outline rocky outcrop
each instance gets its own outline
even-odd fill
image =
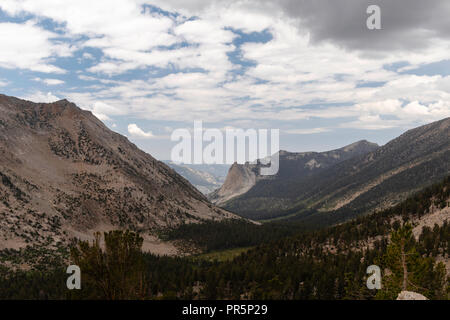
[[[418,293],[413,292],[409,291],[404,291],[400,292],[396,300],[428,300],[426,297]]]
[[[248,164],[242,165],[235,163],[231,167],[224,183],[221,188],[215,191],[207,197],[217,205],[222,205],[231,199],[237,197],[242,194],[246,192],[254,186],[257,180],[257,176],[259,173],[259,167],[256,165],[252,165]]]

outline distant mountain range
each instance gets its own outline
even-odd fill
[[[259,187],[259,185],[268,185],[278,189],[278,185],[282,186],[289,181],[300,181],[308,177],[340,162],[351,158],[357,155],[363,154],[377,149],[379,145],[366,141],[360,141],[336,150],[325,152],[310,152],[296,153],[284,151],[279,151],[279,170],[277,174],[273,176],[263,176],[259,175],[261,164],[252,164],[248,163],[241,165],[236,163],[232,166],[222,187],[209,195],[210,200],[219,205],[222,205],[235,198],[248,192],[255,187]]]
[[[28,244],[39,245],[52,245],[66,242],[71,238],[90,238],[94,232],[115,229],[129,229],[140,232],[153,245],[152,235],[162,228],[173,227],[185,223],[237,217],[209,203],[206,197],[172,169],[140,150],[126,138],[110,130],[90,112],[81,110],[75,105],[66,100],[48,104],[34,103],[0,94],[0,239],[0,248],[21,248]]]
[[[229,169],[230,165],[221,164],[205,165],[183,164],[177,164],[169,160],[162,161],[172,168],[179,174],[185,178],[201,192],[206,195],[212,192],[221,187],[225,180]]]
[[[403,200],[413,192],[438,181],[450,174],[450,117],[409,131],[381,147],[366,141],[361,141],[338,150],[322,153],[292,153],[280,151],[280,170],[276,176],[263,177],[258,175],[258,165],[233,165],[223,186],[208,196],[213,202],[242,216],[254,219],[268,219],[282,217],[301,219],[314,219],[326,215],[316,213],[327,213],[327,220],[333,215],[330,223],[375,210],[388,207]]]

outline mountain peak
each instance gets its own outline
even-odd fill
[[[377,148],[379,147],[379,145],[375,143],[370,142],[366,140],[360,140],[337,150],[341,150],[345,152],[353,151],[364,152],[362,153],[373,151]]]
[[[290,181],[301,181],[312,174],[355,156],[362,155],[377,149],[378,145],[365,141],[359,141],[343,148],[325,152],[303,152],[297,153],[280,150],[279,155],[279,172],[273,176],[260,176],[261,160],[254,164],[247,164],[242,165],[235,163],[231,166],[225,182],[222,187],[209,195],[209,199],[219,205],[224,205],[229,201],[234,199],[249,192],[259,193],[258,188],[264,188],[269,185],[274,186],[273,194],[280,188],[279,184],[283,185]]]
[[[0,100],[0,226],[0,237],[11,239],[12,247],[21,248],[32,239],[35,244],[44,243],[49,236],[56,241],[68,241],[71,237],[88,238],[96,231],[100,231],[124,228],[141,232],[146,238],[153,237],[158,229],[172,227],[185,223],[232,218],[236,216],[210,204],[204,196],[187,181],[170,168],[139,149],[124,137],[110,130],[92,114],[88,114],[66,99],[51,103],[35,103],[1,95]]]

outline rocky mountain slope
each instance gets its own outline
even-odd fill
[[[199,165],[177,164],[170,161],[162,161],[172,168],[179,174],[186,179],[193,185],[201,192],[206,195],[210,193],[221,187],[225,180],[229,167],[228,165]]]
[[[153,235],[162,228],[175,226],[185,223],[236,217],[224,210],[211,205],[206,198],[187,181],[170,168],[139,149],[124,137],[111,131],[100,121],[88,111],[84,111],[68,101],[64,100],[49,104],[37,104],[0,94],[0,248],[20,248],[29,245],[64,243],[73,237],[84,238],[91,236],[96,231],[125,228],[141,232],[149,242],[149,249],[158,244]]]
[[[284,167],[287,165],[280,161],[280,174],[271,179],[261,179],[244,193],[222,201],[216,197],[211,197],[220,205],[243,216],[262,219],[283,216],[309,217],[315,212],[325,212],[334,213],[335,218],[346,218],[374,210],[388,207],[401,201],[413,192],[438,181],[450,173],[450,117],[409,131],[385,145],[370,152],[357,155],[327,166],[320,170],[314,170],[310,175],[304,175],[305,169],[298,170],[307,163],[300,162],[298,167]],[[316,163],[308,162],[312,167],[317,167]],[[322,163],[315,157],[316,162]]]
[[[441,180],[450,174],[450,117],[442,120],[410,130],[373,152],[341,163],[317,175],[314,180],[308,180],[304,186],[295,185],[291,187],[299,191],[298,195],[290,194],[298,201],[322,212],[329,212],[338,216],[352,216],[386,208],[401,202],[411,194]]]
[[[209,195],[210,200],[219,205],[226,205],[231,200],[242,195],[242,201],[250,200],[254,206],[254,201],[250,199],[244,194],[255,189],[263,190],[268,186],[277,194],[276,190],[289,182],[300,182],[311,176],[347,159],[373,151],[377,149],[378,145],[365,141],[360,141],[336,150],[324,152],[311,152],[295,153],[284,151],[280,151],[279,156],[280,161],[279,172],[274,176],[260,176],[260,164],[248,164],[243,165],[235,164],[231,167],[226,179],[222,187]],[[236,203],[241,201],[237,199],[233,203],[233,209],[236,209]],[[257,206],[259,210],[264,210],[261,206]],[[237,213],[242,213],[238,209]],[[264,207],[268,206],[265,202]]]

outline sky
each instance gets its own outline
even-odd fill
[[[0,0],[0,93],[38,102],[50,102],[67,99],[92,112],[111,129],[126,136],[134,143],[160,160],[168,159],[175,143],[169,137],[176,128],[193,128],[193,120],[202,120],[204,128],[280,129],[280,149],[292,151],[323,151],[341,147],[362,139],[384,144],[409,129],[450,116],[450,1],[393,0],[281,0],[276,2],[263,0],[157,0],[153,1],[133,0]],[[381,30],[369,30],[366,26],[368,4],[377,4],[381,10]]]

